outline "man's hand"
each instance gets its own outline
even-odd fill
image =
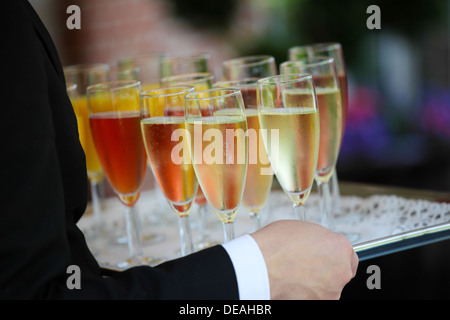
[[[269,278],[271,299],[339,299],[344,286],[355,276],[358,264],[358,258],[348,239],[317,224],[292,220],[284,220],[275,222],[251,234],[260,248],[266,262]]]

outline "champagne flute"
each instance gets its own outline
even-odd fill
[[[161,71],[161,60],[168,54],[164,52],[153,52],[151,53],[121,58],[117,61],[118,70],[124,70],[132,68],[137,68],[138,79],[141,83],[143,91],[154,89],[160,87]]]
[[[129,258],[118,263],[117,267],[124,269],[136,265],[159,263],[159,259],[154,259],[144,256],[141,241],[137,219],[137,211],[135,205],[139,198],[141,188],[145,175],[147,163],[140,127],[140,118],[139,97],[141,86],[139,81],[131,80],[120,80],[91,85],[87,89],[89,116],[93,139],[102,166],[107,178],[120,200],[126,208],[127,242],[129,249]]]
[[[334,221],[331,209],[331,197],[330,193],[329,182],[334,171],[338,156],[340,144],[342,139],[342,109],[339,83],[333,58],[327,57],[314,57],[291,61],[283,62],[280,66],[280,74],[290,74],[307,73],[311,74],[314,82],[318,105],[320,122],[320,135],[319,154],[315,177],[319,192],[320,197],[321,217],[321,224],[330,229],[334,229]]]
[[[192,73],[179,74],[163,77],[161,80],[161,84],[163,87],[167,87],[183,85],[193,86],[197,92],[198,91],[207,90],[212,88],[214,80],[214,76],[208,72],[196,72]],[[199,211],[198,209],[199,218],[200,242],[195,245],[200,248],[204,248],[212,246],[216,244],[216,241],[209,239],[208,222],[208,216],[206,210],[206,206],[207,205],[203,204],[199,206]],[[199,185],[198,190],[200,196],[198,202],[202,198],[204,198],[203,191]]]
[[[137,69],[137,78],[141,83],[143,92],[161,87],[161,59],[168,54],[165,52],[151,52],[144,54],[129,56],[118,59],[117,64],[117,68],[119,71],[124,70]],[[156,206],[146,213],[148,224],[142,223],[143,227],[150,225],[150,227],[161,222],[167,218],[166,211],[166,200],[159,188],[155,187],[154,190]],[[164,235],[149,232],[142,235],[148,243],[160,242],[165,239]],[[148,173],[148,179],[151,179],[153,185],[156,186],[156,180],[152,173],[151,169]],[[165,222],[170,223],[173,221],[171,220]]]
[[[125,67],[123,66],[120,68],[110,68],[108,72],[104,73],[101,73],[96,70],[91,70],[88,76],[90,85],[91,84],[101,83],[105,82],[119,80],[138,80],[139,74],[139,67],[129,66]],[[141,217],[140,212],[136,212],[136,218],[138,226],[141,230],[140,234],[142,243],[144,245],[155,243],[164,240],[164,236],[159,234],[155,234],[153,231],[149,231],[148,228],[143,227],[148,225],[143,225],[140,218]],[[126,224],[120,223],[118,232],[114,232],[111,242],[114,245],[127,245],[128,237],[126,233]]]
[[[295,219],[306,220],[304,204],[310,193],[318,160],[319,144],[319,118],[314,83],[311,74],[289,74],[268,77],[258,80],[258,103],[259,117],[261,128],[267,130],[267,135],[262,137],[275,174],[281,186],[288,196],[293,204]]]
[[[347,74],[343,51],[341,44],[336,42],[331,42],[327,43],[318,43],[291,47],[288,51],[288,56],[290,61],[308,57],[321,56],[326,56],[331,57],[334,59],[341,92],[342,105],[342,140],[344,136],[347,116],[348,108],[348,89]],[[339,213],[342,211],[341,206],[339,186],[338,182],[337,171],[334,170],[331,180],[331,188],[333,205],[332,206],[333,210]]]
[[[100,236],[106,233],[105,226],[102,219],[101,198],[101,190],[103,186],[104,173],[95,148],[89,123],[88,110],[88,103],[86,95],[86,90],[89,85],[94,83],[90,75],[95,75],[99,77],[105,78],[110,69],[109,64],[81,64],[68,66],[64,68],[64,73],[68,90],[68,94],[70,99],[77,119],[80,142],[85,153],[88,179],[90,184],[93,214],[95,225],[95,230],[96,236]]]
[[[256,77],[257,78],[261,78],[271,76],[277,74],[277,68],[276,63],[274,57],[267,55],[256,55],[252,56],[248,56],[236,58],[228,60],[222,62],[222,80],[236,80]]]
[[[84,65],[69,66],[64,69],[67,80],[77,81],[84,89],[83,94],[79,93],[78,98],[74,99],[74,107],[78,110],[84,110],[84,112],[79,120],[83,129],[78,131],[89,132],[83,140],[86,141],[87,148],[86,156],[89,176],[89,163],[93,163],[100,168],[102,175],[102,182],[104,176],[102,168],[96,152],[90,129],[87,105],[86,90],[87,86],[114,80],[137,80],[138,74],[138,68],[132,66],[120,68],[115,68],[105,64],[88,64]],[[100,220],[100,213],[99,194],[100,184],[96,183],[96,179],[90,179],[91,183],[92,197],[92,203],[94,210],[94,216],[99,230],[103,236],[112,238],[107,241],[114,245],[127,245],[127,238],[125,227],[122,228],[123,224],[119,224],[120,228],[119,233],[112,227],[107,228]],[[145,240],[145,244],[153,242],[161,241],[164,237],[146,233],[141,233],[141,237]],[[82,108],[80,108],[80,99],[82,103]],[[93,159],[91,154],[96,154]],[[84,136],[80,135],[81,139]]]
[[[212,88],[214,81],[214,77],[211,73],[207,72],[197,72],[191,73],[181,74],[163,77],[161,80],[161,85],[164,87],[183,85],[193,86],[196,91],[200,91],[210,89]]]
[[[241,80],[220,81],[214,84],[214,87],[223,87],[227,88],[231,87],[240,88],[245,105],[245,111],[248,127],[248,151],[249,159],[245,187],[242,202],[243,207],[248,211],[250,216],[253,221],[255,231],[261,227],[260,213],[266,202],[271,190],[273,179],[273,173],[263,140],[263,132],[261,129],[258,115],[257,102],[257,82],[260,78],[250,78]]]
[[[178,215],[180,242],[181,240],[181,252],[183,256],[194,252],[194,248],[189,219],[189,213],[196,194],[198,185],[187,145],[185,125],[185,95],[194,91],[194,87],[184,86],[155,89],[141,92],[141,126],[144,144],[153,173],[172,210]]]
[[[235,216],[240,204],[244,190],[248,158],[248,140],[246,135],[247,123],[244,111],[245,107],[240,90],[234,89],[210,89],[204,91],[189,93],[186,97],[186,126],[188,133],[188,140],[191,157],[197,178],[204,194],[216,214],[222,222],[224,234],[224,243],[235,237],[234,228]]]
[[[161,77],[165,77],[169,76],[182,74],[193,73],[211,72],[211,57],[209,53],[200,53],[187,55],[171,56],[166,56],[162,57],[161,62]]]

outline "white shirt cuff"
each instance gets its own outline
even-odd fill
[[[264,258],[254,238],[247,234],[223,244],[223,246],[229,255],[235,270],[238,286],[240,300],[270,300],[270,288],[268,274]]]

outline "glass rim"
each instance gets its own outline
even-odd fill
[[[184,61],[197,60],[203,58],[209,59],[211,58],[211,54],[208,52],[200,52],[196,53],[179,55],[167,55],[162,57],[162,62],[171,61],[177,61],[175,60]]]
[[[267,62],[271,63],[275,61],[274,57],[270,55],[249,55],[251,56],[247,56],[230,59],[222,62],[222,65],[228,67],[252,66],[258,65],[262,63]],[[237,62],[243,62],[245,63],[241,63],[237,64]]]
[[[185,97],[186,100],[199,101],[203,101],[215,99],[224,98],[235,96],[241,94],[241,90],[238,88],[231,87],[229,88],[215,88],[197,91],[192,92],[188,93]],[[229,93],[218,95],[216,96],[200,97],[197,95],[201,94],[213,92],[218,92],[220,91],[224,91],[229,92]]]
[[[286,74],[269,76],[269,77],[262,78],[258,81],[258,85],[270,85],[285,84],[303,81],[310,80],[312,81],[312,75],[308,73],[294,73],[290,74]],[[295,78],[291,78],[296,75],[299,77]]]
[[[96,92],[111,91],[115,91],[123,89],[128,89],[137,86],[139,86],[140,88],[141,82],[137,80],[114,80],[112,81],[107,81],[91,85],[87,87],[87,92]]]
[[[215,83],[214,86],[217,88],[229,88],[233,87],[240,88],[247,88],[256,87],[259,79],[262,79],[259,77],[250,77],[248,78],[232,80],[222,80]],[[220,87],[224,84],[230,84],[230,86]]]
[[[172,75],[161,78],[161,82],[173,80],[178,80],[182,79],[185,81],[191,81],[206,80],[210,80],[214,79],[214,75],[210,72],[195,72],[193,73],[187,73]],[[195,77],[198,76],[198,78]]]
[[[323,66],[330,65],[335,65],[335,59],[331,57],[323,56],[315,56],[313,57],[307,57],[296,60],[292,60],[284,61],[284,62],[280,64],[280,71],[284,68],[290,68],[289,64],[292,64],[291,68],[299,67],[310,68]],[[307,63],[302,63],[304,62],[309,62]]]
[[[64,73],[71,72],[87,72],[92,70],[101,69],[106,70],[110,70],[111,66],[107,63],[83,63],[79,64],[76,64],[70,65],[63,67],[63,71]]]
[[[159,88],[143,91],[140,94],[141,98],[146,98],[167,97],[179,95],[184,93],[185,92],[187,94],[195,91],[195,87],[186,85],[176,85],[178,86],[166,87]],[[171,91],[169,90],[176,90],[173,92],[168,92],[166,91]],[[164,91],[164,93],[156,93],[160,91]]]
[[[158,58],[160,59],[166,56],[169,53],[162,51],[157,51],[153,52],[143,53],[140,54],[122,57],[118,61],[119,66],[121,63],[130,61],[133,62],[140,61],[144,60],[148,58]]]
[[[325,50],[336,49],[340,50],[343,46],[338,42],[321,42],[317,43],[313,43],[302,45],[292,46],[294,47],[289,48],[289,52],[294,51],[304,51],[311,50],[315,52]]]
[[[119,67],[120,66],[115,66],[112,68],[111,69],[112,72],[123,72],[131,70],[136,71],[134,70],[139,70],[139,66],[133,65],[126,65]]]

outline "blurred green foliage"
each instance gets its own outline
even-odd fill
[[[394,30],[411,39],[420,35],[428,28],[445,24],[449,8],[447,0],[413,0],[409,1],[399,0],[251,0],[254,5],[267,7],[269,11],[267,24],[269,28],[259,37],[254,36],[253,41],[240,42],[239,36],[231,40],[242,56],[262,53],[273,55],[278,63],[287,59],[287,50],[290,46],[319,42],[337,41],[341,43],[345,49],[345,53],[347,61],[356,61],[358,55],[357,48],[362,38],[366,36],[371,32],[379,32],[383,30]],[[225,35],[231,24],[238,8],[239,0],[167,0],[171,5],[174,16],[203,31],[214,32]],[[380,6],[382,30],[367,30],[366,21],[370,14],[366,13],[367,7],[374,4]]]
[[[414,0],[410,1],[388,0],[296,0],[266,0],[274,8],[272,25],[274,30],[286,32],[282,34],[269,31],[267,35],[255,41],[252,45],[244,49],[246,54],[262,52],[274,55],[278,61],[285,61],[287,48],[296,45],[320,42],[336,41],[341,43],[345,49],[346,60],[351,61],[358,55],[357,48],[361,40],[370,33],[379,32],[383,30],[393,30],[410,39],[419,38],[426,29],[444,25],[447,21],[448,4],[447,0]],[[380,6],[382,30],[369,30],[366,26],[366,21],[370,14],[366,13],[367,7],[373,4]],[[274,28],[278,24],[284,24],[285,28]]]
[[[172,10],[174,15],[195,27],[205,29],[214,32],[224,32],[228,27],[234,16],[238,2],[238,0],[165,0],[171,3]]]

